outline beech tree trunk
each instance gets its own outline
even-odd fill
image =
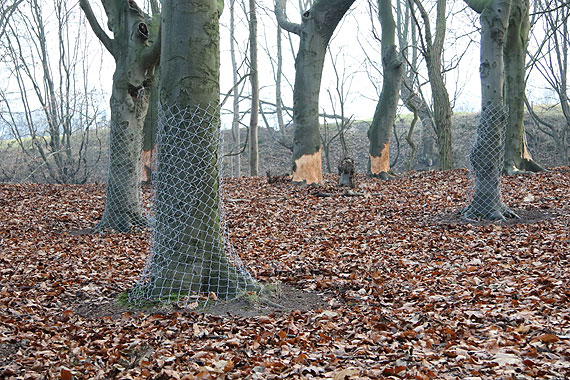
[[[154,232],[153,259],[149,281],[153,297],[191,292],[215,292],[218,297],[227,299],[236,296],[239,289],[255,286],[251,279],[240,274],[227,259],[221,234],[218,183],[218,139],[220,131],[219,88],[219,9],[217,0],[164,0],[163,5],[163,46],[161,60],[160,102],[161,114],[159,125],[158,160],[156,191],[156,222]]]
[[[382,50],[383,78],[382,90],[371,125],[368,131],[368,137],[370,142],[369,153],[368,175],[377,178],[388,179],[390,170],[390,161],[389,152],[390,138],[393,129],[402,78],[403,66],[399,56],[395,42],[395,24],[392,12],[390,0],[378,0],[378,10],[382,31]]]
[[[114,57],[116,65],[113,81],[113,86],[110,104],[111,110],[110,142],[109,151],[110,158],[105,208],[102,219],[95,228],[96,232],[107,228],[127,232],[133,227],[148,224],[142,214],[140,200],[141,154],[143,139],[143,126],[149,103],[149,93],[154,80],[154,70],[160,54],[159,27],[159,12],[154,13],[152,18],[141,10],[133,0],[127,1],[118,0],[102,1],[108,20],[108,25],[114,36],[113,40],[104,32],[94,15],[88,0],[80,0],[80,4],[94,32],[105,47]],[[157,10],[158,6],[152,8]]]
[[[525,98],[525,60],[530,26],[529,17],[529,0],[513,0],[504,47],[505,71],[505,96],[508,113],[507,125],[505,137],[505,147],[503,169],[504,173],[509,175],[523,173],[545,171],[542,167],[533,160],[526,143],[524,122]]]
[[[322,182],[322,167],[319,114],[319,95],[326,50],[331,37],[338,24],[355,0],[316,0],[310,9],[303,13],[301,25],[288,22],[285,15],[285,6],[286,0],[277,0],[274,8],[279,25],[284,29],[301,37],[295,64],[296,74],[293,95],[293,119],[294,129],[292,178],[293,182],[310,184]]]
[[[155,169],[156,143],[156,135],[158,119],[158,76],[157,76],[152,86],[150,93],[149,104],[143,127],[143,149],[141,155],[141,159],[142,163],[141,168],[141,182],[144,183],[150,184],[152,180],[152,173]]]
[[[436,27],[435,36],[432,36],[428,14],[419,0],[415,1],[424,21],[425,33],[425,46],[423,52],[428,71],[428,76],[432,92],[433,108],[433,117],[435,122],[439,155],[439,168],[442,170],[448,170],[453,168],[452,156],[451,133],[451,118],[452,112],[448,93],[446,88],[442,71],[442,56],[446,30],[446,0],[437,0],[437,4]]]
[[[252,97],[251,102],[249,138],[249,154],[250,176],[257,176],[259,169],[259,157],[258,134],[259,104],[259,90],[258,69],[257,46],[257,27],[256,0],[249,0],[249,8],[250,18],[249,23],[250,59],[250,67],[251,69],[250,78]]]
[[[511,0],[490,0],[481,11],[481,38],[480,71],[482,94],[482,104],[481,119],[477,129],[477,139],[470,158],[475,178],[475,190],[472,202],[463,212],[464,217],[471,219],[481,219],[494,220],[517,216],[503,203],[500,188],[502,168],[502,134],[506,124],[506,117],[503,100],[504,66],[503,46],[511,7]]]
[[[240,123],[240,111],[239,102],[240,92],[238,88],[239,79],[238,74],[238,68],[236,56],[235,25],[235,6],[236,0],[230,0],[229,13],[230,11],[230,50],[233,79],[233,93],[232,116],[232,135],[235,147],[232,151],[232,160],[233,176],[238,178],[241,174],[241,155],[237,153],[241,148]]]

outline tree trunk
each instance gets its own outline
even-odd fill
[[[160,54],[159,27],[159,16],[158,11],[151,17],[143,12],[133,0],[127,2],[120,0],[102,1],[108,20],[108,25],[114,35],[113,40],[104,32],[95,17],[88,0],[80,0],[80,4],[95,34],[115,59],[116,67],[113,79],[113,88],[110,104],[111,110],[110,157],[105,209],[102,219],[95,228],[96,232],[108,228],[126,232],[134,226],[145,225],[146,221],[143,217],[140,202],[141,154],[143,139],[143,126],[149,103],[149,92],[154,80],[154,70]]]
[[[124,78],[125,73],[121,71],[119,63],[113,82],[113,90],[110,103],[111,113],[110,141],[108,178],[105,207],[103,216],[95,230],[110,228],[118,231],[127,232],[134,226],[144,226],[148,223],[142,213],[140,202],[141,152],[143,137],[143,126],[149,103],[149,89],[141,89],[134,97],[129,93],[127,81],[117,78]]]
[[[144,183],[150,184],[152,180],[152,172],[156,169],[154,160],[156,153],[156,134],[158,119],[158,76],[157,76],[151,88],[149,104],[144,123],[143,130],[143,146],[141,156],[142,165],[141,178],[141,182]]]
[[[163,5],[163,45],[161,61],[160,106],[158,149],[158,165],[156,189],[156,222],[153,233],[153,245],[150,263],[142,279],[146,286],[146,297],[157,298],[168,296],[182,297],[191,293],[216,293],[218,298],[233,298],[241,291],[254,287],[254,281],[247,275],[242,274],[226,255],[221,231],[220,216],[218,152],[220,127],[219,92],[219,42],[218,5],[216,0],[164,0]]]
[[[440,170],[449,170],[453,168],[452,156],[451,133],[451,118],[452,112],[449,99],[442,72],[442,57],[446,28],[446,0],[437,0],[436,33],[433,42],[428,40],[427,47],[426,62],[428,70],[428,76],[432,92],[434,114],[433,115],[436,127],[437,139],[439,155],[439,166]]]
[[[510,175],[519,173],[544,171],[544,169],[534,161],[527,147],[525,135],[524,118],[525,74],[525,58],[530,26],[529,19],[529,0],[513,0],[504,47],[505,73],[505,95],[508,112],[507,126],[505,137],[505,148],[503,169],[504,173]]]
[[[233,78],[233,95],[232,134],[235,146],[235,152],[232,148],[232,153],[236,153],[240,151],[241,147],[240,122],[240,116],[239,99],[240,95],[238,87],[239,78],[238,77],[238,69],[236,57],[235,26],[235,4],[236,0],[230,0],[230,49]],[[238,178],[241,174],[241,154],[232,154],[233,168],[233,175]]]
[[[475,178],[475,190],[472,202],[463,212],[464,217],[471,219],[503,220],[507,217],[517,216],[503,203],[500,190],[503,154],[502,149],[502,136],[506,123],[506,116],[503,106],[503,91],[504,75],[503,46],[511,5],[511,0],[493,0],[481,11],[481,42],[480,73],[482,93],[482,105],[481,118],[477,130],[477,140],[470,156],[472,168]]]
[[[326,50],[331,37],[336,27],[355,0],[317,0],[309,10],[302,14],[302,24],[294,24],[287,21],[284,14],[285,0],[277,0],[275,12],[279,23],[282,28],[300,36],[299,47],[295,63],[296,74],[293,95],[293,120],[294,128],[292,182],[309,184],[322,182],[322,167],[319,113],[319,95]]]
[[[382,90],[371,125],[368,131],[368,137],[370,142],[369,155],[368,176],[385,179],[389,178],[390,166],[389,147],[390,139],[393,129],[402,78],[403,66],[398,54],[395,42],[395,24],[391,8],[391,0],[378,0],[379,15],[382,31],[382,47],[383,79]]]
[[[441,64],[441,60],[434,56],[435,59],[428,61],[428,75],[432,91],[434,112],[433,116],[436,126],[437,140],[439,155],[439,166],[440,170],[448,170],[453,169],[451,137],[451,117],[452,113],[448,93],[443,78]]]
[[[251,71],[250,78],[252,95],[250,117],[249,157],[250,171],[250,176],[257,176],[259,168],[258,124],[259,114],[259,91],[258,70],[257,47],[257,20],[255,0],[249,0],[250,14],[249,26],[250,52],[250,59]]]

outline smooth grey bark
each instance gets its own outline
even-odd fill
[[[236,0],[230,0],[229,10],[230,14],[230,52],[232,69],[233,87],[232,120],[232,135],[235,146],[239,149],[241,144],[240,125],[240,109],[239,105],[240,95],[238,87],[239,80],[237,60],[236,58],[235,11],[235,4]],[[233,175],[238,178],[241,174],[241,159],[240,154],[232,154],[232,165]]]
[[[249,30],[250,52],[250,72],[251,94],[251,101],[249,137],[249,156],[250,176],[257,176],[259,169],[259,152],[258,131],[259,127],[258,123],[259,119],[259,83],[258,72],[257,21],[256,0],[249,0]]]
[[[378,15],[380,20],[382,32],[382,39],[381,44],[383,71],[383,80],[382,89],[372,122],[368,131],[369,144],[368,176],[385,179],[389,178],[390,167],[389,148],[391,135],[393,130],[402,78],[403,66],[395,42],[395,23],[391,7],[391,0],[378,0]]]
[[[504,61],[503,48],[505,36],[507,30],[511,5],[511,0],[492,0],[483,9],[480,16],[481,30],[480,76],[481,80],[482,100],[481,120],[477,128],[477,137],[475,145],[470,156],[470,160],[475,178],[475,190],[472,201],[462,212],[463,216],[468,219],[503,220],[508,217],[517,217],[504,203],[501,196],[500,188],[502,168],[502,135],[506,122],[503,91],[504,77]]]
[[[525,60],[530,27],[529,16],[529,0],[513,0],[504,47],[505,73],[505,97],[508,115],[505,137],[505,146],[503,172],[509,175],[544,171],[544,168],[534,161],[529,151],[526,143],[524,121],[526,83],[525,78],[526,73]]]
[[[159,97],[163,118],[159,124],[158,163],[156,191],[156,220],[154,232],[154,250],[149,281],[152,297],[181,294],[189,292],[215,292],[219,298],[229,299],[236,296],[240,290],[257,287],[253,280],[241,274],[227,259],[221,234],[219,200],[218,136],[220,132],[219,87],[219,9],[217,0],[164,0],[162,9],[163,33],[160,73],[160,86]],[[212,265],[195,265],[196,262],[210,262]],[[173,204],[177,211],[172,212]]]
[[[435,35],[432,36],[432,33],[428,14],[420,0],[414,0],[424,21],[425,37],[422,41],[422,53],[425,59],[428,71],[428,76],[432,92],[433,108],[433,117],[435,122],[439,155],[439,168],[442,170],[448,170],[453,168],[452,156],[451,133],[451,119],[452,111],[442,71],[442,56],[446,30],[446,0],[437,0],[436,19],[436,26]]]
[[[276,0],[275,7],[275,12],[279,25],[285,30],[298,35],[300,39],[298,51],[295,62],[295,81],[293,95],[293,114],[294,134],[292,162],[293,182],[310,184],[322,182],[322,167],[319,114],[319,95],[326,50],[331,37],[338,24],[355,0],[318,0],[314,2],[310,9],[303,13],[301,24],[296,24],[287,20],[285,13],[286,0]]]
[[[143,139],[143,126],[149,104],[149,95],[154,79],[154,69],[160,56],[159,25],[159,15],[155,13],[152,17],[144,13],[133,0],[126,1],[118,0],[101,0],[108,19],[107,25],[115,38],[110,38],[98,23],[88,0],[80,0],[80,4],[95,34],[113,57],[116,65],[114,74],[110,104],[111,112],[110,130],[109,167],[105,208],[102,219],[94,229],[98,231],[108,228],[125,232],[130,230],[134,226],[143,226],[148,223],[142,213],[140,198],[141,154]]]

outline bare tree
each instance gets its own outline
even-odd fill
[[[255,0],[249,0],[249,30],[250,52],[250,72],[251,94],[250,124],[249,131],[249,154],[250,176],[257,176],[259,168],[259,151],[258,130],[259,108],[259,86],[258,65],[257,20],[256,4]]]
[[[14,0],[10,2],[6,0],[0,4],[0,40],[5,33],[7,24],[9,20],[16,10],[20,4],[24,2],[24,0]]]
[[[232,91],[233,95],[232,110],[232,135],[235,146],[239,148],[241,144],[240,125],[240,93],[238,85],[239,81],[239,76],[237,60],[236,56],[237,52],[236,41],[236,26],[235,21],[236,5],[236,0],[230,0],[229,8],[230,20],[230,51],[232,70],[233,84]],[[237,177],[241,176],[241,161],[240,154],[232,153],[232,159],[233,175]]]
[[[429,82],[432,90],[433,110],[433,115],[435,122],[439,154],[439,166],[441,170],[448,170],[453,167],[452,156],[451,133],[451,119],[452,111],[448,93],[443,76],[442,57],[446,31],[446,0],[437,0],[436,15],[435,34],[433,34],[428,13],[421,0],[414,0],[416,6],[423,20],[423,31],[420,35],[420,40],[421,52],[424,57],[428,71]],[[416,23],[420,29],[421,27],[419,22],[416,18]]]
[[[414,3],[406,0],[401,0],[397,2],[396,22],[398,42],[399,40],[400,52],[404,65],[404,70],[400,95],[402,101],[408,110],[414,114],[414,119],[410,125],[406,140],[412,149],[408,162],[408,170],[412,169],[416,157],[417,147],[412,137],[417,120],[416,117],[421,121],[422,128],[421,135],[421,141],[419,162],[430,169],[434,162],[434,138],[432,137],[436,132],[435,123],[433,117],[433,113],[426,99],[423,94],[419,73],[420,68],[418,42],[418,29],[412,18],[412,14]]]
[[[382,30],[382,56],[383,78],[382,89],[372,122],[368,131],[368,137],[370,142],[369,155],[368,175],[376,178],[388,179],[390,174],[390,158],[389,154],[390,136],[394,127],[394,120],[396,115],[403,68],[395,41],[395,23],[392,11],[391,0],[378,0],[378,13]]]
[[[300,41],[295,63],[296,76],[293,97],[293,122],[295,127],[293,146],[293,182],[310,184],[322,182],[322,168],[319,114],[319,95],[326,50],[330,39],[339,22],[355,0],[318,0],[307,10],[302,14],[302,22],[298,24],[292,22],[287,19],[285,11],[286,0],[275,0],[275,13],[279,24],[284,30],[299,35]]]
[[[529,0],[513,0],[504,46],[505,74],[505,101],[508,111],[508,116],[505,137],[505,147],[503,169],[505,173],[510,175],[519,173],[536,172],[545,170],[534,161],[527,147],[524,127],[525,91],[526,84],[525,77],[526,72],[525,61],[530,28],[529,11]]]
[[[110,104],[111,114],[109,171],[107,185],[105,211],[95,230],[110,228],[120,231],[128,231],[134,226],[146,225],[147,221],[142,214],[140,199],[141,154],[144,122],[149,104],[149,97],[154,78],[154,70],[160,54],[159,22],[158,5],[155,0],[152,16],[147,14],[132,0],[101,0],[107,19],[107,25],[113,33],[114,38],[110,37],[99,24],[88,0],[80,0],[80,4],[95,34],[114,59],[116,63]]]
[[[12,135],[25,158],[29,178],[45,180],[58,183],[83,183],[87,181],[100,151],[97,146],[93,149],[94,127],[101,116],[88,84],[88,58],[85,54],[89,42],[85,37],[85,21],[73,13],[65,0],[54,0],[50,3],[43,3],[37,0],[13,2],[3,21],[9,21],[3,27],[4,38],[2,42],[5,54],[2,62],[10,71],[10,80],[13,85],[0,89],[0,101],[8,112],[2,112],[0,116],[5,124],[10,126]],[[48,22],[42,16],[49,11],[55,16]],[[48,31],[55,30],[56,39],[48,38]],[[9,87],[17,88],[17,96],[10,95]],[[15,10],[19,4],[22,10]]]
[[[552,108],[560,108],[565,122],[561,126],[544,116],[527,101],[527,108],[540,130],[552,139],[560,156],[565,164],[570,164],[570,101],[568,95],[568,66],[570,42],[570,28],[567,23],[570,16],[570,9],[565,1],[553,0],[547,4],[537,1],[535,3],[535,16],[540,18],[535,24],[536,28],[542,27],[544,29],[534,34],[534,44],[537,48],[531,55],[530,64],[530,70],[536,70],[545,81],[557,98],[557,102]]]

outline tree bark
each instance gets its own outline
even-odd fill
[[[239,80],[238,73],[238,69],[236,56],[235,13],[235,4],[236,0],[230,0],[230,50],[233,79],[233,92],[232,125],[232,134],[236,151],[239,152],[241,144],[240,125],[240,112],[239,101],[240,93],[238,87]],[[232,154],[233,168],[233,175],[238,178],[241,174],[241,154]]]
[[[295,63],[296,74],[293,95],[293,116],[294,132],[292,165],[293,182],[310,184],[322,182],[322,167],[319,113],[319,95],[326,50],[331,37],[338,24],[355,0],[317,0],[308,11],[302,13],[302,24],[295,24],[286,20],[285,13],[285,0],[276,0],[275,12],[278,22],[283,29],[296,34],[300,37],[299,47]]]
[[[527,147],[525,135],[524,119],[525,95],[525,59],[530,27],[529,16],[529,0],[513,0],[504,47],[505,71],[505,96],[508,113],[507,125],[505,137],[505,148],[503,168],[504,173],[510,175],[524,173],[545,171],[542,167],[534,161]]]
[[[389,144],[394,124],[402,78],[403,66],[399,56],[395,42],[395,23],[391,8],[391,0],[378,0],[378,10],[382,31],[382,46],[383,80],[381,95],[379,99],[371,125],[368,131],[368,137],[370,142],[369,153],[368,175],[377,178],[388,179],[390,170]]]
[[[258,69],[257,46],[257,27],[256,0],[249,0],[250,17],[249,24],[250,55],[251,75],[250,73],[251,93],[252,95],[251,102],[249,138],[249,154],[250,176],[257,176],[259,169],[258,123],[259,117],[259,90]]]
[[[472,202],[462,211],[465,218],[470,219],[505,220],[506,217],[517,217],[503,202],[500,190],[502,167],[502,136],[506,123],[506,115],[504,111],[503,98],[504,68],[503,46],[511,5],[511,0],[491,0],[481,13],[481,42],[480,73],[482,93],[482,104],[481,119],[477,129],[477,140],[470,156],[471,165],[475,178],[475,190]]]
[[[152,182],[152,172],[156,169],[155,165],[156,147],[156,136],[158,120],[158,75],[157,75],[150,91],[149,104],[143,127],[143,146],[141,156],[142,165],[141,166],[141,182],[149,184]]]
[[[105,209],[102,219],[95,228],[96,232],[107,228],[127,232],[134,226],[147,225],[146,220],[143,216],[140,201],[141,155],[143,137],[143,126],[149,103],[149,93],[154,80],[154,68],[158,61],[160,51],[158,14],[154,14],[152,18],[144,13],[133,0],[127,2],[119,0],[109,1],[102,1],[108,20],[108,25],[115,37],[111,39],[101,28],[92,11],[88,0],[80,0],[80,4],[95,34],[115,59],[116,66],[113,78],[113,86],[110,104],[111,110],[110,157]]]
[[[446,28],[446,0],[437,0],[436,29],[435,36],[432,38],[428,14],[419,0],[415,0],[425,24],[425,44],[423,52],[428,71],[428,76],[432,92],[433,108],[434,109],[433,116],[435,122],[439,155],[439,168],[442,170],[448,170],[453,168],[452,156],[451,133],[451,118],[452,112],[448,93],[446,88],[442,71],[442,57]]]
[[[219,89],[219,8],[216,0],[164,0],[163,5],[163,47],[161,60],[160,109],[158,148],[158,165],[156,189],[156,222],[153,234],[154,244],[148,277],[149,297],[155,298],[167,295],[186,295],[192,292],[206,293],[213,292],[220,298],[228,299],[236,296],[239,291],[256,286],[250,277],[241,274],[226,256],[221,232],[218,183],[219,178],[218,157],[218,141],[220,130]]]

